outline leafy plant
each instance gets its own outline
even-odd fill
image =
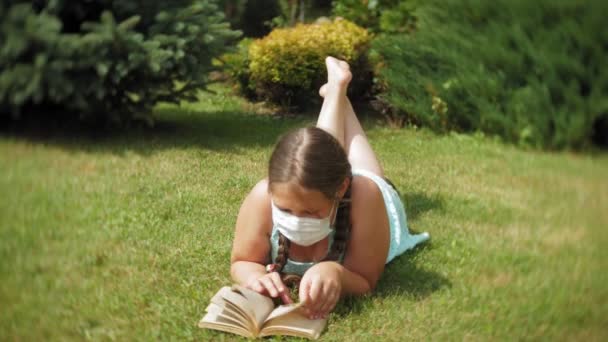
[[[324,60],[327,55],[343,59],[356,68],[359,79],[353,81],[351,88],[354,94],[364,93],[370,86],[370,68],[367,62],[367,50],[372,36],[364,29],[346,20],[333,20],[335,21],[310,24],[299,24],[292,28],[275,29],[267,37],[254,41],[249,47],[249,58],[250,86],[256,93],[260,97],[285,106],[302,106],[318,98],[317,89],[326,81],[326,74]]]
[[[151,122],[150,109],[159,101],[177,102],[193,98],[196,91],[207,84],[207,74],[212,68],[211,59],[226,50],[226,42],[237,37],[238,33],[229,29],[221,13],[213,2],[205,0],[164,2],[148,2],[142,7],[138,1],[109,1],[95,0],[85,3],[67,0],[63,1],[34,2],[10,1],[0,5],[0,105],[3,114],[18,118],[23,115],[44,116],[53,115],[67,120],[80,119],[99,121],[124,122],[134,119],[141,119]]]
[[[415,9],[417,5],[417,1],[411,0],[335,0],[333,3],[333,14],[347,19],[374,32],[410,32],[414,30],[416,25]]]
[[[417,10],[419,24],[416,33],[411,35],[385,35],[374,43],[375,50],[382,60],[378,84],[384,91],[380,98],[390,107],[388,112],[395,117],[404,117],[404,121],[427,126],[439,131],[482,131],[522,145],[549,148],[580,148],[590,144],[608,113],[608,73],[602,63],[608,58],[608,37],[602,13],[606,13],[608,5],[600,1],[546,1],[502,0],[491,2],[476,0],[457,1],[453,0],[439,1],[431,0]]]
[[[237,50],[222,55],[219,59],[222,63],[223,70],[227,73],[230,78],[236,82],[237,92],[249,98],[255,98],[255,93],[253,88],[250,84],[250,80],[251,76],[249,68],[249,48],[253,40],[250,38],[243,38],[237,45]]]

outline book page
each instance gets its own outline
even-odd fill
[[[256,337],[249,330],[235,324],[233,320],[228,319],[212,308],[203,318],[199,321],[198,326],[202,328],[208,328],[227,332],[237,334],[242,336],[251,338]]]
[[[327,319],[321,319],[313,320],[309,319],[305,316],[300,308],[301,304],[292,304],[278,307],[268,318],[259,336],[278,335],[289,335],[314,339],[319,337],[327,322]]]
[[[249,326],[251,331],[257,334],[259,330],[257,325],[256,316],[253,306],[248,301],[245,297],[238,293],[231,290],[222,293],[222,297],[225,302],[224,305],[237,313],[242,316]]]
[[[298,309],[303,304],[299,303],[291,303],[293,304],[282,305],[275,308],[266,319],[264,323],[282,315],[286,315],[291,312]]]
[[[240,307],[229,301],[224,298],[228,293],[233,293],[230,287],[226,286],[222,288],[212,297],[211,302],[221,307],[225,307],[226,308],[235,315],[238,316],[240,321],[246,322],[250,322],[250,313],[248,313],[246,309]]]
[[[249,329],[248,325],[241,317],[237,315],[231,310],[225,307],[220,306],[215,304],[216,303],[212,303],[206,308],[206,312],[217,316],[221,316],[223,320],[226,320],[231,322],[235,325],[242,327],[244,329]]]
[[[256,331],[259,331],[263,325],[264,322],[275,307],[274,302],[268,297],[260,294],[252,290],[239,285],[233,285],[232,290],[242,295],[246,298],[250,305],[253,309],[256,326]]]

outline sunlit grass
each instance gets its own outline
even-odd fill
[[[238,339],[233,336],[196,328],[212,293],[229,282],[229,256],[236,213],[245,194],[266,173],[266,163],[277,136],[289,128],[312,122],[312,118],[282,119],[250,114],[251,107],[221,92],[182,107],[161,106],[156,110],[160,123],[153,131],[139,130],[107,136],[51,134],[43,138],[24,134],[2,133],[0,140],[0,340],[65,340]],[[365,121],[371,141],[392,181],[400,188],[413,230],[430,232],[431,242],[390,264],[374,296],[347,300],[338,307],[322,337],[327,340],[361,340],[368,337],[395,340],[529,339],[604,340],[608,337],[607,237],[608,217],[608,156],[525,151],[479,136],[452,135],[438,136],[423,130],[384,128],[372,119]]]

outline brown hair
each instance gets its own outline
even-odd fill
[[[334,199],[336,193],[346,178],[350,178],[351,184],[352,180],[351,166],[345,151],[338,141],[332,135],[317,127],[307,127],[291,131],[280,138],[271,156],[269,164],[268,177],[269,191],[275,183],[295,182],[304,188],[321,191],[328,199]],[[334,241],[330,250],[323,261],[333,260],[337,261],[345,252],[351,226],[350,217],[350,184],[339,204],[336,216]],[[288,285],[298,285],[300,277],[296,275],[284,274],[282,270],[286,263],[289,255],[290,241],[279,232],[278,249],[276,259],[274,260],[275,270],[281,274],[284,282]]]

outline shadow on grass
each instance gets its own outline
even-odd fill
[[[109,153],[121,155],[128,151],[144,155],[148,155],[160,150],[179,148],[197,148],[215,150],[223,152],[233,152],[243,147],[267,147],[273,145],[281,134],[290,129],[312,122],[309,118],[276,118],[271,116],[250,114],[244,111],[214,111],[196,110],[186,107],[162,106],[154,111],[158,119],[153,127],[140,126],[123,129],[117,129],[58,124],[51,120],[12,124],[0,125],[0,136],[60,147],[69,150]]]
[[[416,300],[422,299],[444,287],[451,287],[451,282],[439,273],[421,268],[418,261],[418,254],[422,253],[433,248],[432,242],[428,242],[409,251],[398,257],[386,266],[383,276],[379,282],[376,289],[376,296],[382,296],[397,295],[409,297]]]
[[[425,251],[433,248],[432,243],[428,242],[405,253],[397,258],[387,265],[381,278],[372,296],[375,297],[387,297],[391,296],[402,297],[417,301],[424,299],[433,293],[445,287],[451,287],[451,281],[439,273],[421,268],[417,256]],[[354,313],[359,313],[365,309],[365,306],[369,304],[369,296],[363,297],[349,297],[340,302],[334,312],[339,317],[344,317]]]
[[[410,223],[416,220],[419,216],[425,212],[436,209],[442,211],[444,210],[444,199],[440,195],[436,194],[430,196],[424,193],[420,192],[409,192],[401,195],[402,200],[406,209],[406,213],[408,220]]]

